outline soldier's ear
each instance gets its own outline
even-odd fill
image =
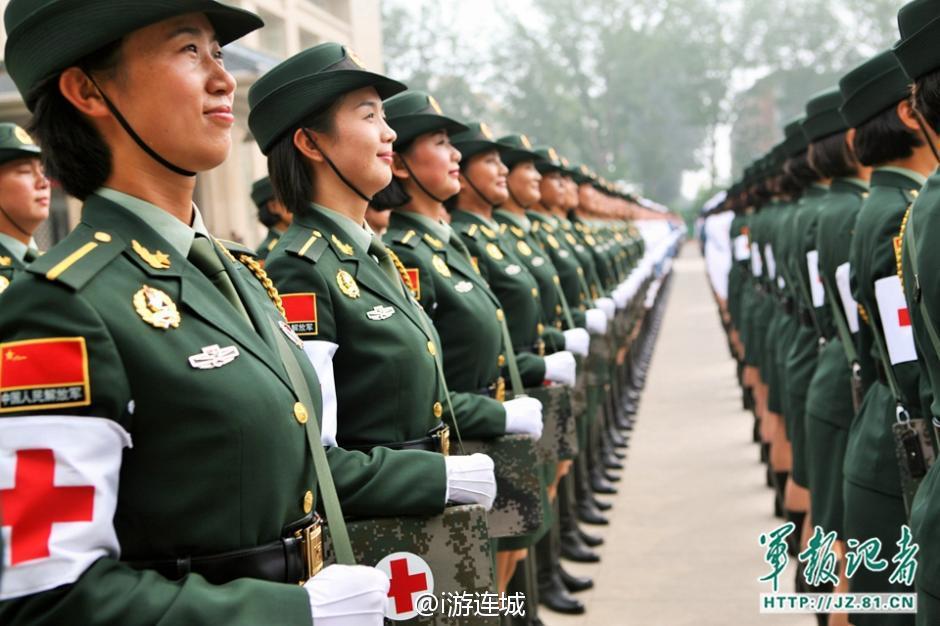
[[[401,156],[396,151],[393,155],[393,161],[391,167],[392,173],[395,178],[405,179],[410,178],[409,172],[402,162]]]
[[[70,67],[60,74],[58,83],[60,92],[80,113],[93,118],[104,118],[112,116],[100,92],[85,72],[77,67]]]
[[[914,110],[910,99],[905,99],[898,103],[896,110],[899,119],[901,120],[902,124],[910,130],[919,134],[921,130],[918,121],[916,112]]]
[[[313,131],[310,131],[303,128],[299,128],[295,130],[293,137],[293,143],[295,147],[303,156],[312,161],[323,163],[325,160],[323,154],[314,142],[318,139]]]

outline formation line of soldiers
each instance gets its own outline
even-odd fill
[[[940,316],[940,279],[934,233],[940,226],[940,180],[937,173],[940,120],[940,1],[914,0],[898,11],[900,42],[845,73],[836,87],[809,99],[804,116],[785,125],[785,139],[752,165],[705,219],[706,262],[744,391],[744,404],[755,416],[754,431],[773,491],[775,513],[794,523],[795,532],[788,537],[792,556],[805,551],[819,531],[838,535],[833,548],[840,561],[836,578],[815,589],[874,593],[917,592],[917,613],[818,615],[819,624],[940,624],[940,468],[936,464],[940,407],[940,343],[936,323]],[[890,559],[909,545],[916,546],[916,577],[893,576],[895,567],[877,567],[878,558]],[[881,545],[881,554],[866,553],[866,566],[846,575],[846,555],[861,545]],[[808,580],[801,560],[796,583],[799,591],[810,587]]]
[[[559,558],[596,562],[600,540],[578,524],[608,524],[599,495],[614,493],[652,347],[672,258],[681,239],[677,225],[595,175],[516,133],[496,140],[483,122],[462,123],[444,115],[433,97],[369,70],[342,44],[324,43],[286,59],[249,89],[250,130],[268,161],[269,177],[253,185],[252,196],[272,234],[258,251],[211,236],[193,199],[196,175],[222,164],[231,145],[235,80],[225,69],[223,46],[264,25],[252,12],[205,0],[11,0],[5,12],[5,67],[33,115],[28,129],[0,124],[0,523],[3,533],[0,621],[4,624],[376,624],[418,616],[420,598],[450,593],[477,597],[521,590],[527,600],[521,612],[421,617],[422,623],[539,624],[538,604],[570,614],[586,610],[572,594],[594,584],[562,570]],[[50,179],[84,203],[80,223],[65,239],[40,256],[31,237],[49,212]],[[389,219],[382,238],[365,221]]]

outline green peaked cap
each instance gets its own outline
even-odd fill
[[[809,142],[811,143],[847,129],[846,123],[840,112],[843,101],[842,92],[837,88],[831,88],[818,93],[811,97],[806,104],[806,118],[803,123],[803,129]]]
[[[41,150],[34,142],[30,136],[24,129],[17,125],[12,123],[0,123],[0,164],[6,163],[17,159],[33,157],[38,158],[41,154]]]
[[[597,176],[595,172],[588,167],[587,165],[583,163],[575,166],[573,170],[573,175],[575,182],[579,184],[592,183],[597,180]]]
[[[528,161],[538,162],[542,160],[542,156],[536,153],[530,140],[525,134],[511,134],[501,137],[497,141],[509,149],[501,155],[503,162],[511,169],[517,164]]]
[[[225,45],[263,26],[263,21],[255,14],[218,1],[201,0],[49,0],[12,0],[3,14],[7,39],[5,50],[5,67],[30,110],[35,104],[34,90],[41,82],[74,65],[89,55],[139,29],[175,16],[191,13],[204,13],[213,25],[219,43]]]
[[[806,116],[798,116],[785,124],[784,129],[784,134],[785,138],[783,143],[785,155],[789,158],[795,157],[808,148],[808,142],[803,129],[803,122]]]
[[[838,84],[844,98],[841,112],[848,126],[857,127],[909,96],[910,92],[910,82],[892,51],[888,50],[881,53],[861,64],[846,74]]]
[[[892,49],[907,76],[912,80],[916,80],[940,67],[940,48],[937,44],[940,39],[940,0],[915,0],[901,7],[898,13],[898,22],[901,40]]]
[[[266,154],[283,135],[296,129],[308,119],[324,111],[345,94],[364,87],[374,87],[383,100],[405,90],[405,85],[386,76],[368,71],[356,55],[341,44],[329,42],[307,49],[280,63],[256,81],[249,90],[249,127],[262,152]]]
[[[274,189],[269,177],[266,176],[252,183],[251,194],[252,201],[260,210],[268,202],[275,198]]]
[[[562,159],[554,148],[549,146],[538,146],[533,151],[541,158],[535,162],[539,173],[546,173],[556,171],[560,171],[565,174],[569,173]]]
[[[465,122],[466,130],[451,136],[451,142],[462,154],[461,166],[465,166],[473,156],[489,150],[498,150],[501,154],[509,150],[506,146],[498,142],[489,126],[484,122]]]
[[[387,122],[396,131],[397,137],[393,148],[398,151],[420,136],[428,133],[444,130],[450,135],[468,130],[466,126],[455,120],[444,115],[439,103],[432,95],[420,90],[409,90],[393,96],[384,102],[384,106]]]

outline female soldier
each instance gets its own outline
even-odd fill
[[[540,386],[543,380],[573,385],[575,377],[575,362],[571,352],[561,351],[546,355],[546,337],[555,338],[556,334],[546,330],[537,281],[499,236],[499,226],[493,219],[493,210],[508,199],[506,176],[509,171],[500,159],[500,152],[507,148],[497,143],[487,125],[480,123],[466,124],[469,129],[452,137],[454,145],[463,155],[460,165],[460,192],[447,202],[455,229],[459,231],[476,265],[507,312],[507,322],[517,354],[535,354],[545,358],[536,360],[520,358],[520,369],[525,387]]]
[[[25,266],[37,257],[36,245],[32,237],[36,230],[49,215],[51,188],[48,180],[43,171],[40,159],[40,150],[26,131],[14,124],[0,124],[0,294],[4,291],[17,274],[21,273]]]
[[[839,84],[846,99],[841,111],[855,131],[853,144],[860,163],[873,168],[870,193],[856,217],[848,267],[842,270],[840,290],[845,291],[846,274],[851,273],[855,293],[842,300],[847,313],[864,310],[864,318],[851,321],[857,330],[858,357],[862,387],[868,387],[858,414],[851,424],[844,461],[844,537],[849,538],[879,538],[884,546],[891,546],[898,540],[901,526],[908,523],[891,425],[897,420],[897,407],[902,405],[913,419],[924,418],[919,395],[921,376],[911,335],[906,336],[907,356],[899,358],[896,344],[889,347],[886,339],[897,340],[897,333],[887,332],[898,315],[882,317],[879,296],[890,294],[903,301],[895,246],[905,212],[937,163],[928,145],[919,139],[917,120],[911,108],[909,81],[889,50],[868,61],[845,76]],[[891,584],[886,575],[862,569],[849,581],[852,592],[911,592],[910,585]],[[867,616],[858,614],[851,621],[859,626],[871,623],[911,624],[911,616]],[[882,347],[895,350],[895,356],[881,353]],[[893,391],[888,382],[889,371],[896,386]]]
[[[224,161],[231,143],[233,78],[223,66],[221,46],[263,25],[258,16],[215,1],[160,2],[127,0],[116,13],[110,1],[13,0],[6,9],[6,67],[34,115],[31,126],[43,147],[48,171],[68,193],[85,201],[81,222],[72,234],[29,267],[7,292],[0,315],[0,350],[5,358],[0,386],[0,467],[2,526],[12,528],[0,594],[0,621],[6,624],[116,623],[337,624],[382,622],[388,581],[373,568],[333,566],[313,578],[322,562],[313,493],[317,481],[334,536],[342,535],[342,519],[318,432],[319,384],[301,351],[278,326],[279,316],[249,251],[237,250],[246,266],[216,248],[192,202],[196,172],[212,169]],[[383,499],[395,485],[367,488],[375,472],[366,468],[355,484],[340,484],[351,501]],[[359,463],[351,453],[335,449],[330,457]]]
[[[442,369],[438,336],[424,312],[404,290],[400,275],[384,244],[365,227],[364,217],[371,197],[390,183],[395,134],[383,119],[382,99],[404,90],[404,85],[364,69],[356,56],[337,43],[325,43],[295,55],[258,80],[250,91],[250,127],[263,152],[269,157],[269,173],[277,196],[294,215],[293,223],[267,259],[268,271],[283,293],[288,319],[303,340],[304,349],[319,374],[324,400],[324,443],[365,451],[401,450],[424,451],[396,481],[411,488],[411,500],[421,503],[425,514],[441,513],[447,501],[491,505],[496,493],[492,459],[484,455],[448,456],[450,429],[441,421],[446,407],[452,410]],[[405,512],[392,505],[386,516]]]
[[[931,270],[937,263],[936,245],[940,211],[940,180],[935,170],[919,194],[914,201],[902,226],[902,281],[918,354],[922,380],[928,381],[932,395],[929,414],[933,416],[934,427],[940,414],[940,345],[935,342],[940,298],[940,273]],[[940,129],[940,50],[934,44],[940,24],[940,7],[934,2],[915,1],[903,6],[898,15],[901,39],[893,50],[907,77],[913,81],[913,112],[921,138],[938,162],[937,134]],[[914,540],[920,547],[915,584],[918,596],[917,625],[935,624],[940,618],[940,505],[939,465],[935,462],[918,488],[911,512],[911,528]]]

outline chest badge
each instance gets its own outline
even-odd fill
[[[533,266],[537,267],[541,267],[545,263],[545,259],[540,256],[536,256],[538,257],[533,258],[532,263]]]
[[[460,281],[455,285],[455,289],[458,293],[465,294],[471,291],[474,286],[471,282],[467,281]]]
[[[12,258],[9,256],[0,256],[0,267],[8,267],[12,265]]]
[[[497,245],[493,243],[488,243],[486,246],[486,251],[493,259],[498,261],[503,259],[504,257],[503,253]]]
[[[353,276],[344,270],[339,270],[337,274],[336,279],[338,285],[343,294],[352,299],[356,299],[360,297],[360,290],[358,285]]]
[[[133,305],[139,316],[147,323],[157,328],[165,330],[180,327],[181,317],[175,304],[168,294],[160,290],[145,285],[133,295]]]
[[[373,321],[381,321],[391,318],[395,313],[395,309],[390,306],[376,305],[374,308],[366,313],[367,318]]]
[[[2,276],[0,276],[0,293],[2,293],[8,288],[10,284],[10,280],[6,277]]]
[[[132,240],[132,249],[141,259],[151,267],[155,269],[166,269],[170,268],[171,264],[169,256],[165,253],[158,251],[152,252],[143,246],[136,240]]]
[[[516,264],[512,264],[507,266],[505,270],[507,275],[513,276],[517,275],[522,271],[520,266]]]
[[[289,340],[299,348],[303,349],[303,342],[299,336],[289,324],[283,320],[279,320],[278,325],[280,329]]]
[[[437,271],[443,276],[448,278],[452,275],[445,261],[439,255],[434,255],[432,258],[432,264]]]
[[[205,370],[213,369],[222,367],[234,361],[240,354],[237,347],[233,346],[222,348],[216,344],[201,348],[201,353],[188,357],[188,361],[191,366],[196,369]]]
[[[517,242],[517,249],[521,255],[528,257],[532,255],[532,250],[530,246],[524,241],[521,240]]]

